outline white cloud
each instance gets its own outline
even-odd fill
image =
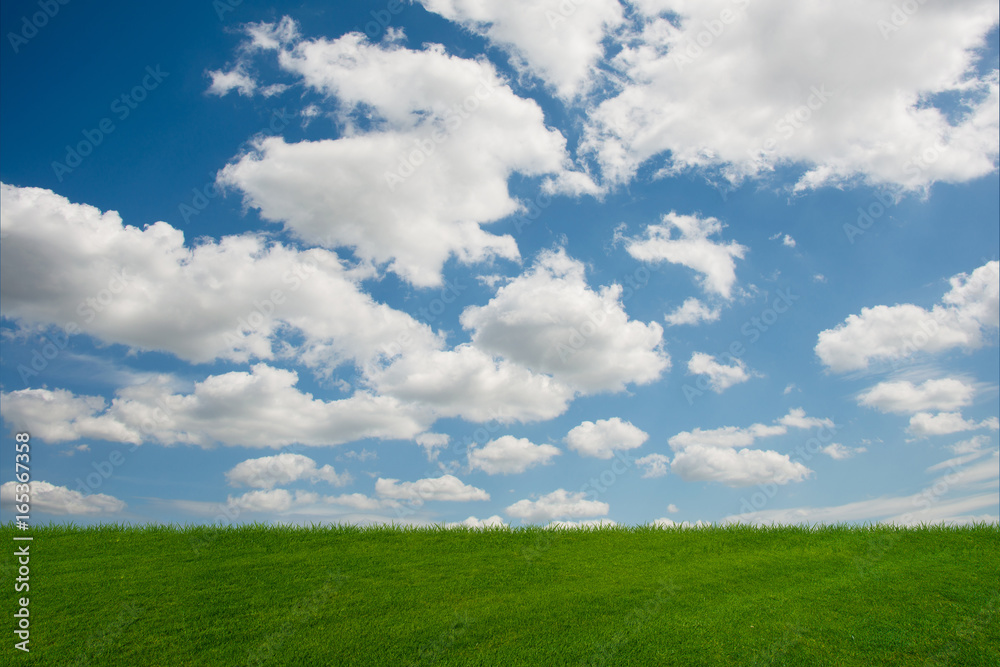
[[[277,455],[246,460],[238,464],[225,473],[230,486],[241,486],[268,489],[278,485],[306,479],[314,483],[324,481],[336,486],[343,486],[351,480],[350,474],[344,473],[338,475],[334,468],[328,464],[319,468],[313,459],[300,454],[282,453]]]
[[[934,380],[928,380],[917,386],[908,381],[882,382],[858,396],[858,403],[885,412],[889,412],[898,414],[913,413],[931,410],[947,411],[954,410],[971,404],[976,388],[952,377]]]
[[[789,428],[806,429],[817,427],[831,429],[835,426],[831,420],[807,416],[803,409],[795,408],[771,425],[756,423],[748,427],[724,427],[707,430],[698,428],[676,434],[668,442],[676,453],[671,465],[671,471],[686,481],[715,481],[734,487],[766,483],[784,484],[804,480],[812,471],[801,463],[792,461],[790,456],[769,450],[749,449],[758,439],[786,434]]]
[[[614,456],[614,452],[634,449],[639,447],[648,439],[649,435],[632,424],[617,417],[605,420],[585,421],[570,430],[565,439],[569,447],[581,455],[604,459],[610,459]]]
[[[485,59],[470,60],[448,55],[440,45],[427,45],[423,51],[410,51],[393,42],[370,44],[361,33],[350,33],[335,40],[293,40],[275,47],[281,68],[301,78],[306,87],[329,98],[346,130],[336,139],[289,143],[279,136],[259,140],[251,152],[241,156],[219,173],[219,183],[241,189],[246,205],[259,209],[264,220],[283,223],[289,231],[306,241],[328,247],[350,247],[361,258],[382,264],[416,286],[440,285],[442,266],[451,256],[466,264],[494,258],[519,259],[514,238],[489,234],[481,226],[518,212],[521,204],[508,193],[507,180],[513,174],[554,177],[553,187],[573,181],[575,188],[590,182],[583,174],[567,175],[569,160],[563,135],[546,127],[544,116],[536,102],[517,97]]]
[[[681,528],[685,529],[700,528],[709,526],[712,524],[699,520],[692,524],[691,522],[685,521],[678,523],[667,517],[663,517],[655,520],[649,524],[654,527],[663,528]]]
[[[709,308],[696,298],[692,297],[685,300],[683,304],[670,313],[665,316],[667,326],[690,325],[694,325],[704,322],[714,322],[719,319],[721,312],[718,308]]]
[[[450,528],[455,527],[466,527],[475,529],[494,528],[506,527],[508,524],[498,515],[493,515],[486,519],[481,520],[474,516],[470,516],[466,519],[460,522],[447,523],[446,527]]]
[[[654,322],[647,324],[629,319],[622,303],[622,286],[615,284],[593,291],[587,285],[584,265],[561,250],[541,252],[532,268],[499,289],[495,297],[485,306],[470,306],[461,315],[462,326],[472,331],[472,342],[480,349],[503,356],[536,372],[551,374],[559,382],[588,393],[622,390],[627,383],[647,384],[658,379],[670,365],[669,357],[662,349],[662,327]]]
[[[127,507],[125,502],[106,494],[93,494],[85,495],[78,491],[71,490],[66,487],[54,485],[44,481],[30,481],[30,506],[32,511],[45,514],[60,515],[107,515],[120,513]],[[14,512],[17,494],[15,493],[18,482],[10,481],[0,486],[0,506],[9,511]]]
[[[642,261],[653,262],[665,261],[685,266],[701,274],[700,286],[708,293],[729,299],[735,282],[735,259],[742,259],[748,249],[734,241],[726,243],[713,241],[709,237],[721,233],[724,226],[717,218],[682,215],[671,212],[662,216],[662,224],[646,226],[645,237],[628,239],[626,249],[631,256]]]
[[[351,523],[360,518],[345,516],[341,507],[366,512],[398,508],[401,504],[392,499],[374,499],[358,493],[335,496],[324,496],[317,493],[299,490],[292,491],[280,489],[254,490],[237,497],[229,496],[225,504],[230,515],[238,516],[243,512],[309,516],[336,520]],[[212,505],[204,508],[194,507],[189,508],[198,513],[206,514],[219,509],[220,505]]]
[[[832,428],[834,424],[829,418],[822,418],[808,417],[803,408],[794,408],[789,410],[789,413],[778,420],[781,425],[794,428],[805,429],[820,427]]]
[[[535,466],[548,464],[561,452],[558,448],[547,444],[537,445],[525,438],[516,438],[507,434],[476,448],[469,448],[468,459],[470,469],[479,469],[491,475],[521,473]]]
[[[342,506],[361,511],[373,511],[399,507],[400,505],[397,501],[390,499],[378,499],[372,498],[360,493],[354,493],[352,494],[342,494],[338,496],[328,496],[323,498],[323,502],[327,504]]]
[[[1000,498],[995,489],[999,475],[998,454],[995,450],[991,456],[973,465],[955,466],[953,470],[936,479],[921,492],[906,496],[884,497],[827,507],[806,507],[758,511],[726,517],[722,523],[787,524],[832,524],[845,522],[866,521],[903,525],[919,525],[923,523],[959,524],[985,521],[996,524],[1000,518],[995,514]]]
[[[346,361],[364,363],[407,340],[412,347],[424,349],[441,346],[441,340],[427,327],[406,314],[377,303],[356,284],[372,274],[368,270],[346,268],[334,253],[319,249],[298,251],[250,234],[200,242],[188,247],[181,231],[161,221],[141,229],[125,225],[117,213],[75,203],[48,190],[1,185],[0,222],[5,238],[1,247],[2,314],[25,325],[54,325],[141,350],[163,350],[191,362],[269,360],[275,357],[275,340],[286,328],[301,333],[305,340],[299,351],[305,360],[330,368]]]
[[[657,478],[667,475],[669,471],[670,461],[670,457],[657,453],[653,453],[635,460],[636,464],[645,470],[642,475],[643,478]]]
[[[576,394],[574,390],[544,374],[537,374],[519,365],[503,359],[497,359],[472,345],[463,344],[450,351],[439,350],[404,355],[386,368],[367,368],[366,372],[372,385],[381,392],[427,408],[442,417],[460,417],[469,421],[484,422],[494,419],[503,422],[548,420],[562,414]]]
[[[510,0],[506,2],[486,3],[475,0],[418,0],[429,10],[487,37],[510,55],[513,65],[521,71],[533,74],[552,86],[560,97],[568,100],[587,92],[594,83],[596,66],[604,51],[602,43],[608,31],[621,23],[623,11],[619,0],[591,0],[587,2],[568,2],[564,0]]]
[[[769,450],[731,449],[692,444],[676,454],[671,464],[671,470],[685,481],[716,481],[731,487],[741,487],[768,483],[783,484],[803,481],[812,471],[801,463],[792,461],[788,455]]]
[[[937,182],[962,182],[995,172],[998,152],[998,78],[995,70],[978,79],[973,66],[1000,13],[992,0],[922,4],[898,30],[882,30],[899,4],[889,0],[852,0],[835,4],[755,0],[751,3],[716,0],[633,3],[647,16],[637,19],[634,27],[617,38],[624,46],[613,62],[624,80],[618,93],[589,112],[584,147],[600,165],[606,180],[623,184],[649,159],[662,155],[662,174],[689,169],[717,170],[732,183],[793,163],[807,168],[797,187],[812,188],[858,179],[916,190]],[[951,118],[933,103],[939,94],[960,98],[960,112]]]
[[[866,452],[868,450],[864,447],[854,447],[856,448],[847,447],[839,443],[831,443],[820,450],[825,454],[836,460],[842,460],[853,457],[857,454]]]
[[[419,435],[415,438],[415,442],[423,448],[429,460],[433,461],[437,459],[440,450],[447,446],[450,441],[450,435],[441,433],[424,433]]]
[[[990,436],[980,435],[959,442],[952,445],[948,448],[954,453],[959,455],[982,451],[991,441]]]
[[[375,490],[378,495],[388,499],[410,501],[416,504],[421,504],[427,501],[448,501],[452,502],[483,501],[490,499],[490,495],[484,490],[465,484],[457,478],[451,475],[445,475],[438,478],[427,478],[412,482],[401,482],[396,479],[380,478],[376,480]]]
[[[589,519],[578,521],[562,521],[558,520],[549,522],[545,527],[549,529],[591,529],[612,527],[618,525],[615,521],[607,519]]]
[[[676,513],[680,510],[678,508],[674,503],[673,505],[672,503],[668,505],[667,510],[668,512],[672,513]]]
[[[213,95],[224,96],[234,89],[238,91],[241,96],[252,96],[257,89],[257,82],[248,74],[241,67],[237,67],[227,72],[219,70],[209,71],[208,74],[212,80],[208,92]]]
[[[707,376],[709,386],[714,392],[719,393],[730,387],[748,381],[755,373],[748,372],[745,363],[739,359],[734,359],[734,365],[728,366],[718,363],[713,356],[705,353],[695,352],[689,361],[688,366],[689,374]]]
[[[269,513],[279,513],[288,512],[296,501],[296,496],[284,489],[273,489],[271,490],[259,490],[251,491],[237,497],[229,497],[227,505],[233,508],[237,508],[241,511]],[[302,495],[303,500],[307,502],[315,501],[316,494]]]
[[[726,448],[751,446],[758,438],[775,436],[787,433],[787,426],[782,424],[776,425],[768,425],[756,423],[748,427],[737,427],[729,426],[705,430],[697,427],[690,431],[683,431],[670,438],[669,444],[676,450],[695,445]]]
[[[509,516],[521,519],[526,522],[546,522],[558,519],[590,517],[607,515],[610,506],[603,502],[592,500],[587,500],[585,492],[568,492],[563,489],[558,489],[533,501],[526,499],[521,500],[507,507],[505,511]]]
[[[958,274],[950,279],[951,289],[930,311],[914,304],[862,308],[860,315],[850,315],[840,326],[820,332],[814,351],[830,370],[838,373],[867,369],[872,361],[895,361],[907,358],[919,351],[934,353],[957,347],[973,350],[984,345],[984,331],[996,330],[1000,321],[1000,262],[991,261],[969,274]]]
[[[790,235],[779,232],[769,237],[769,240],[782,240],[783,245],[787,247],[794,248],[797,246],[796,242]]]
[[[164,445],[190,444],[208,447],[218,443],[233,446],[281,448],[288,445],[329,446],[364,438],[409,439],[426,430],[432,418],[420,409],[403,405],[396,399],[359,392],[348,398],[326,402],[296,389],[297,373],[258,363],[248,372],[238,371],[212,376],[195,384],[193,392],[186,394],[173,393],[169,376],[158,376],[144,383],[121,388],[109,408],[100,397],[76,396],[64,390],[20,390],[3,395],[2,415],[13,424],[29,424],[37,438],[55,442],[87,437],[134,443],[156,441]]]
[[[965,420],[959,412],[943,412],[935,415],[925,412],[920,412],[911,417],[908,429],[909,433],[919,438],[940,435],[945,435],[987,428],[993,430],[1000,428],[1000,422],[995,416],[978,423],[971,420]]]
[[[0,414],[12,428],[21,431],[28,431],[37,439],[53,443],[89,438],[137,444],[142,441],[141,436],[128,426],[109,416],[100,414],[108,405],[100,396],[77,396],[68,390],[26,389],[1,394],[3,399],[0,403]]]

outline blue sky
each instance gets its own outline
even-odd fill
[[[224,521],[453,523],[941,522],[998,521],[998,124],[998,7],[993,2],[792,4],[773,0],[530,2],[259,3],[223,1],[161,5],[11,2],[2,5],[0,164],[2,190],[2,519],[13,519],[15,433],[31,433],[32,521],[198,523]]]

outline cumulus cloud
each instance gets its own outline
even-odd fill
[[[450,435],[441,433],[424,433],[419,435],[415,438],[415,442],[422,447],[425,451],[429,460],[433,461],[437,459],[439,451],[448,445],[450,441]]]
[[[984,450],[991,440],[989,436],[980,435],[955,443],[949,447],[953,453],[961,455]]]
[[[347,361],[365,363],[408,340],[413,347],[434,348],[442,344],[427,325],[375,301],[356,284],[371,273],[345,266],[334,253],[319,249],[299,251],[248,233],[186,245],[183,232],[162,221],[140,229],[124,224],[118,213],[74,203],[48,190],[1,185],[0,226],[5,236],[1,249],[2,314],[25,325],[54,326],[139,350],[163,350],[191,362],[269,360],[275,357],[278,337],[285,329],[300,333],[305,340],[300,351],[304,359],[329,367]]]
[[[655,478],[662,477],[668,474],[670,463],[670,458],[665,455],[654,453],[634,460],[637,465],[644,469],[642,476],[644,478]]]
[[[298,492],[294,494],[284,489],[274,489],[270,490],[257,490],[248,492],[238,497],[228,499],[228,506],[244,511],[268,513],[281,513],[289,511],[296,502],[309,503],[315,502],[318,498],[317,494]]]
[[[395,399],[360,392],[342,400],[324,401],[296,389],[297,373],[259,363],[248,372],[238,371],[212,376],[196,383],[191,394],[173,393],[171,377],[163,376],[120,389],[109,407],[100,397],[76,396],[65,390],[28,389],[3,394],[2,415],[11,425],[30,424],[36,437],[54,442],[88,437],[136,444],[153,441],[166,445],[187,444],[208,447],[217,444],[276,449],[287,445],[329,446],[364,438],[409,439],[426,430],[432,418],[418,408],[405,406]]]
[[[561,98],[568,100],[587,92],[594,83],[596,67],[604,52],[603,43],[607,32],[620,24],[623,18],[623,9],[618,0],[598,0],[576,3],[559,0],[511,0],[507,2],[485,3],[474,0],[419,0],[425,8],[480,34],[507,52],[518,71],[533,74],[551,86]]]
[[[396,500],[382,498],[382,499],[372,498],[360,493],[355,493],[351,494],[343,494],[336,496],[326,496],[322,500],[325,504],[341,506],[361,511],[373,511],[399,507],[400,505]]]
[[[421,479],[415,482],[401,482],[396,479],[380,478],[376,480],[375,492],[383,498],[408,501],[417,505],[427,501],[448,501],[452,502],[481,501],[489,500],[490,496],[486,491],[464,483],[453,475],[445,475],[438,478],[429,478]]]
[[[696,298],[692,297],[685,300],[682,305],[678,307],[673,311],[665,316],[667,326],[690,325],[694,325],[704,322],[713,322],[718,320],[722,311],[717,308],[710,308]]]
[[[716,481],[731,487],[742,487],[768,483],[784,484],[803,481],[812,471],[803,464],[791,461],[790,456],[769,450],[729,449],[700,445],[692,445],[677,453],[671,464],[671,470],[686,481]]]
[[[509,516],[521,519],[526,522],[546,522],[558,519],[568,519],[601,516],[606,515],[609,511],[609,505],[603,502],[587,499],[587,494],[580,492],[568,492],[563,489],[558,489],[535,500],[523,499],[507,507],[505,511]]]
[[[307,89],[325,96],[340,113],[338,120],[346,129],[340,138],[289,143],[281,137],[263,138],[219,173],[219,183],[242,191],[246,205],[258,209],[265,220],[279,222],[299,238],[330,248],[350,247],[358,257],[381,264],[416,286],[440,285],[442,266],[451,256],[466,264],[494,258],[519,259],[519,252],[513,237],[488,234],[481,226],[518,212],[522,205],[508,193],[507,180],[513,174],[553,177],[552,184],[572,181],[578,189],[587,178],[581,174],[566,177],[569,160],[563,135],[546,127],[543,112],[536,102],[517,97],[485,59],[471,60],[448,55],[440,45],[429,45],[420,51],[407,50],[395,42],[370,43],[359,33],[350,33],[335,40],[301,39],[294,33],[284,41],[269,39],[267,48],[276,51],[279,67],[300,78]]]
[[[719,393],[732,386],[745,382],[751,378],[754,374],[748,371],[744,362],[739,359],[733,359],[734,364],[730,366],[718,363],[713,356],[705,353],[695,352],[688,363],[688,374],[706,376],[709,386],[714,392]]]
[[[229,71],[216,70],[207,72],[212,79],[208,92],[213,95],[224,96],[233,90],[237,90],[241,96],[252,96],[257,89],[257,82],[241,67],[237,67]]]
[[[560,452],[559,448],[546,444],[538,445],[525,438],[516,438],[507,434],[476,448],[471,448],[468,453],[469,469],[479,469],[491,475],[500,474],[517,474],[536,466],[549,464]]]
[[[668,0],[633,3],[641,15],[618,39],[624,46],[612,62],[623,80],[619,92],[589,112],[583,150],[594,157],[609,182],[626,183],[643,163],[653,162],[664,175],[686,170],[712,171],[733,183],[772,172],[777,167],[795,163],[806,170],[796,187],[803,189],[860,180],[921,191],[933,182],[962,182],[995,172],[998,153],[998,78],[996,70],[977,75],[978,51],[999,19],[996,2],[924,3],[899,26],[891,22],[898,3],[887,0],[788,4],[779,0],[681,2]],[[959,113],[950,115],[935,102],[940,95],[959,98]]]
[[[93,494],[85,495],[80,492],[39,480],[30,482],[30,491],[31,509],[36,512],[55,515],[109,515],[119,513],[126,509],[126,503],[112,496],[104,494]],[[0,506],[13,513],[15,507],[17,482],[11,481],[0,485]]]
[[[565,439],[569,448],[582,455],[602,459],[611,459],[616,451],[624,451],[638,448],[648,439],[649,435],[632,424],[617,417],[593,422],[587,420],[570,430]]]
[[[906,496],[888,496],[827,507],[805,507],[759,511],[726,517],[722,523],[783,524],[831,524],[847,522],[876,521],[881,523],[902,525],[939,524],[961,524],[979,522],[997,523],[1000,518],[995,513],[1000,500],[1000,495],[995,491],[998,475],[998,452],[994,451],[990,456],[972,465],[950,465],[950,471],[934,480],[921,492]]]
[[[570,257],[562,249],[542,252],[529,270],[500,288],[486,306],[470,306],[461,315],[462,326],[472,331],[472,341],[480,349],[503,356],[536,372],[549,374],[559,382],[587,393],[623,389],[627,383],[646,384],[656,380],[670,364],[669,356],[662,350],[662,327],[654,322],[647,324],[629,319],[622,303],[622,286],[613,284],[594,291],[587,284],[583,263]]]
[[[971,404],[975,391],[975,387],[953,378],[927,380],[918,386],[906,381],[882,382],[858,396],[859,404],[877,409],[882,412],[901,414],[921,412],[930,410],[951,411]]]
[[[664,517],[655,520],[649,524],[654,527],[667,529],[671,528],[694,529],[711,526],[711,523],[699,520],[693,523],[688,521],[676,522],[669,518]]]
[[[562,521],[558,520],[549,522],[545,527],[551,529],[590,529],[612,527],[618,525],[615,521],[607,519],[589,519],[578,521]]]
[[[443,417],[457,417],[476,422],[495,420],[502,422],[549,420],[563,413],[577,392],[545,374],[535,373],[522,366],[504,359],[498,359],[470,344],[462,344],[451,350],[438,350],[404,355],[385,368],[371,367],[365,370],[371,384],[380,392],[426,408]]]
[[[908,429],[909,433],[919,438],[939,435],[943,435],[983,429],[997,430],[1000,426],[1000,422],[995,416],[979,422],[964,419],[959,412],[943,412],[936,414],[925,412],[919,412],[911,417]]]
[[[299,454],[284,453],[273,456],[251,459],[241,462],[225,473],[229,485],[270,489],[277,485],[307,479],[314,483],[324,481],[335,486],[343,486],[352,479],[348,473],[338,474],[332,466],[327,464],[320,468],[313,459]]]
[[[498,515],[494,515],[486,519],[479,519],[474,516],[470,516],[466,519],[460,522],[447,523],[446,527],[450,528],[455,527],[466,527],[475,529],[494,528],[500,528],[509,525]]]
[[[784,426],[789,427],[803,429],[815,428],[820,427],[833,428],[834,422],[828,418],[819,418],[807,416],[804,409],[800,408],[789,409],[789,413],[779,419],[778,423]]]
[[[749,448],[759,439],[787,434],[789,428],[803,429],[818,428],[832,429],[835,425],[830,419],[809,417],[802,408],[795,408],[771,425],[756,423],[748,427],[734,427],[730,426],[707,430],[698,428],[676,434],[668,442],[676,453],[671,463],[671,471],[686,481],[715,481],[734,487],[766,483],[783,484],[802,481],[813,472],[803,464],[792,460],[790,456],[774,451]]]
[[[379,499],[371,498],[359,493],[327,496],[312,492],[299,490],[291,491],[279,488],[250,491],[239,496],[229,496],[225,504],[229,517],[236,517],[244,512],[287,515],[301,515],[350,522],[369,519],[373,518],[344,515],[345,510],[353,510],[366,513],[375,511],[401,508],[400,502],[390,499]],[[199,503],[187,503],[182,501],[177,504],[183,508],[199,513],[206,514],[218,509],[219,505]]]
[[[685,266],[701,274],[700,284],[704,291],[726,299],[730,298],[736,280],[735,269],[735,259],[742,259],[748,249],[735,242],[716,242],[709,238],[720,233],[725,226],[714,217],[703,218],[670,212],[662,216],[662,224],[647,226],[644,238],[632,238],[627,241],[626,250],[631,256],[642,261],[653,262],[664,261]],[[696,312],[692,304],[691,311]]]
[[[814,351],[830,370],[840,373],[867,369],[873,361],[897,361],[910,357],[919,351],[934,353],[958,347],[970,350],[984,345],[984,334],[994,332],[1000,325],[1000,262],[990,261],[969,274],[958,274],[950,279],[951,290],[930,310],[911,304],[862,308],[860,315],[850,315],[840,326],[820,332]]]
[[[868,450],[864,447],[854,447],[856,448],[847,447],[839,443],[831,443],[820,450],[825,454],[836,460],[842,460],[853,457],[857,454],[866,452]]]

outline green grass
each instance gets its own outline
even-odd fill
[[[12,614],[15,610],[13,547],[6,546],[1,563],[5,591],[3,664],[50,665],[535,665],[887,665],[997,666],[1000,662],[1000,529],[994,525],[903,529],[892,527],[711,527],[702,529],[606,528],[591,530],[504,529],[500,530],[244,526],[227,528],[102,526],[93,528],[54,525],[32,529],[30,586],[31,654],[14,650]],[[17,531],[7,524],[0,529],[5,545]]]

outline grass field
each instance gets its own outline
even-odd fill
[[[597,665],[941,665],[994,667],[1000,663],[1000,529],[994,525],[945,528],[844,527],[802,528],[713,527],[696,529],[610,528],[588,530],[512,529],[495,530],[328,527],[77,527],[52,525],[31,530],[30,594],[12,592],[17,568],[9,545],[2,561],[6,623],[12,628],[17,597],[30,595],[30,655],[14,649],[11,630],[4,630],[3,664],[48,665]],[[0,531],[7,546],[17,531],[7,524]]]

